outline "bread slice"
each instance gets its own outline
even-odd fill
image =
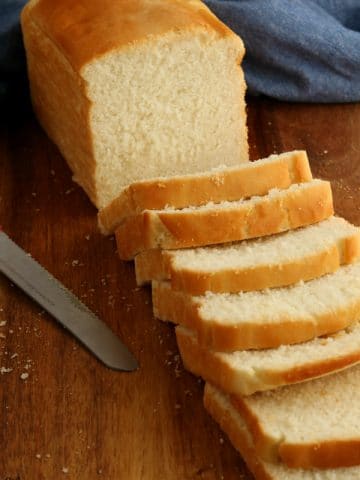
[[[31,0],[22,12],[22,23],[27,59],[32,101],[38,119],[49,136],[57,145],[73,171],[76,181],[81,184],[97,207],[104,207],[117,197],[124,187],[141,179],[194,173],[224,164],[231,166],[248,160],[248,150],[245,105],[245,80],[240,64],[245,51],[242,40],[211,13],[204,3],[198,0],[75,0]]]
[[[346,327],[360,319],[360,262],[351,265],[340,267],[336,272],[305,283],[301,282],[293,286],[267,290],[233,294],[216,294],[209,292],[203,296],[191,296],[182,292],[172,290],[168,282],[153,282],[153,303],[154,315],[164,321],[169,321],[189,327],[197,333],[199,343],[217,351],[232,351],[246,349],[274,348],[284,344],[300,343],[322,335],[329,334]]]
[[[312,176],[306,152],[302,151],[289,152],[233,167],[225,167],[213,169],[202,173],[171,177],[160,177],[153,179],[136,182],[125,188],[118,197],[107,206],[99,211],[98,222],[100,230],[105,234],[113,233],[117,227],[126,217],[136,215],[147,209],[163,209],[168,207],[179,208],[202,205],[212,202],[233,201],[257,195],[264,195],[274,188],[287,189],[291,184],[310,181]]]
[[[334,372],[356,364],[360,361],[360,323],[358,322],[346,329],[327,337],[316,338],[307,342],[293,345],[283,345],[275,349],[257,350],[246,350],[227,353],[213,351],[199,344],[195,334],[184,326],[176,326],[176,335],[178,346],[185,368],[191,372],[216,385],[224,391],[229,393],[241,395],[249,395],[259,391],[264,391],[284,385],[302,382]]]
[[[193,295],[203,295],[206,291],[219,292],[232,292],[258,290],[266,288],[284,286],[303,281],[309,280],[334,271],[342,264],[353,263],[360,255],[360,228],[352,225],[338,217],[331,217],[323,222],[284,233],[254,240],[208,247],[178,250],[166,250],[156,249],[143,251],[135,257],[135,265],[137,284],[142,285],[154,279],[158,280],[171,279],[171,287],[176,290],[182,290]]]
[[[306,183],[292,185],[287,190],[272,190],[268,195],[234,202],[211,203],[203,206],[180,209],[146,210],[141,214],[129,217],[117,228],[116,235],[118,250],[121,258],[125,260],[132,259],[138,253],[144,250],[158,247],[172,249],[215,244],[263,236],[280,232],[318,222],[332,215],[333,211],[332,196],[330,183],[322,180],[314,180]]]
[[[292,468],[334,468],[360,465],[360,366],[355,366],[336,373],[310,381],[265,392],[261,392],[247,397],[231,396],[232,403],[241,413],[253,438],[257,454],[265,460],[273,462],[282,462]]]
[[[256,480],[358,480],[360,477],[360,466],[355,466],[342,468],[310,469],[290,468],[282,463],[271,463],[263,460],[257,455],[252,436],[241,414],[234,406],[231,402],[228,396],[210,384],[205,384],[204,402],[205,408],[228,436],[233,445],[241,454]],[[351,405],[351,399],[347,399],[346,405]],[[335,450],[334,456],[335,458],[337,453]]]

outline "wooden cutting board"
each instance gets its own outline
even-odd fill
[[[0,131],[0,221],[7,233],[86,303],[124,340],[139,360],[141,368],[132,374],[115,372],[105,368],[49,316],[0,275],[0,390],[1,394],[0,463],[0,480],[102,480],[161,480],[214,479],[235,480],[252,478],[240,457],[202,407],[202,382],[183,370],[178,354],[172,326],[160,323],[152,317],[150,289],[136,287],[132,263],[121,262],[117,257],[114,239],[101,236],[97,231],[96,211],[79,187],[72,183],[70,172],[57,150],[46,137],[34,119],[30,117]],[[308,150],[314,175],[332,181],[336,212],[356,224],[360,224],[360,105],[298,105],[259,99],[250,101],[248,110],[251,157],[255,159],[276,152],[298,149]]]

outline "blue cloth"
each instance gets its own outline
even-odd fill
[[[360,0],[205,0],[214,13],[242,37],[247,51],[243,64],[249,92],[256,95],[263,94],[282,100],[301,102],[345,102],[360,101]]]
[[[205,0],[209,7],[226,23],[243,38],[247,51],[243,64],[249,93],[257,95],[263,94],[277,99],[300,102],[345,102],[360,101],[360,0]],[[13,106],[14,99],[22,98],[21,91],[26,93],[26,73],[24,56],[18,19],[20,11],[26,0],[0,0],[0,104],[6,100]]]
[[[29,106],[28,84],[26,74],[26,64],[19,18],[20,12],[27,0],[0,0],[0,110],[0,119],[9,115],[15,115]]]

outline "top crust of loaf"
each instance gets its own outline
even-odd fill
[[[177,33],[181,30],[201,30],[210,32],[220,38],[231,37],[238,43],[243,56],[245,51],[241,39],[217,18],[211,12],[200,0],[75,0],[62,0],[58,3],[51,0],[31,0],[24,10],[23,17],[29,15],[60,49],[74,69],[80,71],[83,66],[95,59],[114,50],[128,47],[165,34],[171,32]]]

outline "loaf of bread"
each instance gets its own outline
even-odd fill
[[[207,247],[202,247],[179,250],[167,250],[155,249],[142,251],[135,258],[136,277],[138,286],[153,280],[171,280],[172,289],[184,291],[192,295],[203,295],[206,291],[219,292],[232,292],[258,290],[274,287],[284,286],[312,279],[334,271],[342,264],[353,263],[360,255],[360,228],[352,225],[341,217],[332,217],[319,223],[280,234],[253,240]]]
[[[197,206],[213,202],[232,201],[257,195],[264,195],[274,188],[282,189],[287,188],[293,183],[300,183],[312,180],[312,176],[306,152],[302,151],[294,151],[276,155],[272,155],[268,158],[246,163],[236,167],[216,168],[206,172],[170,177],[164,177],[136,182],[125,188],[117,198],[99,212],[98,217],[99,228],[105,234],[113,233],[117,226],[127,217],[139,214],[144,210],[161,209],[169,207],[180,209],[190,206]]]
[[[31,0],[23,10],[22,21],[32,100],[37,117],[48,135],[57,145],[73,171],[75,180],[82,186],[98,208],[103,207],[112,201],[126,185],[141,179],[199,172],[222,164],[232,166],[248,160],[248,152],[244,94],[246,86],[240,65],[245,49],[240,38],[214,16],[200,0],[58,0]]]
[[[277,233],[318,222],[327,218],[333,214],[333,207],[331,187],[329,182],[318,180],[314,180],[301,184],[295,184],[284,190],[271,190],[268,195],[232,202],[210,203],[202,206],[179,209],[146,210],[141,214],[126,218],[116,230],[116,237],[119,254],[122,259],[129,260],[143,250],[157,248],[176,249],[222,243],[258,237]]]
[[[192,296],[180,291],[174,291],[168,282],[153,282],[153,303],[154,315],[164,321],[169,321],[186,326],[195,331],[201,344],[218,351],[231,351],[256,348],[272,348],[285,344],[299,343],[326,334],[330,334],[348,326],[360,319],[360,262],[347,266],[342,266],[335,272],[307,282],[301,282],[293,286],[257,291],[226,294],[208,292],[203,296]]]
[[[176,334],[177,342],[183,363],[186,369],[221,388],[224,392],[241,395],[250,395],[258,391],[263,391],[276,388],[283,385],[288,385],[323,376],[356,364],[360,361],[360,323],[356,322],[355,324],[330,336],[322,337],[298,344],[290,345],[282,345],[277,348],[261,350],[244,350],[231,353],[217,352],[202,345],[197,341],[196,334],[184,326],[176,326]]]
[[[254,444],[254,440],[243,417],[227,396],[213,386],[206,384],[204,398],[204,405],[210,414],[228,436],[233,445],[241,454],[256,480],[358,480],[360,477],[360,466],[337,468],[316,468],[310,469],[294,468],[290,468],[283,463],[273,463],[262,460],[257,454]],[[353,410],[352,399],[352,395],[347,387],[348,395],[345,402],[342,406],[352,412],[356,411],[356,425],[359,417],[359,412],[356,410],[357,404]],[[342,446],[341,442],[329,442],[329,450],[333,448],[331,455],[335,460]],[[303,417],[300,405],[295,414],[299,420]],[[310,423],[313,419],[322,418],[317,409]],[[359,447],[356,440],[354,443],[359,453]],[[319,457],[323,457],[322,452],[319,450]],[[318,451],[314,445],[314,455]],[[332,412],[327,412],[329,418]],[[355,438],[358,439],[358,430]],[[322,425],[321,430],[326,427]]]
[[[200,0],[31,0],[21,14],[32,101],[39,121],[67,161],[77,181],[100,210],[99,224],[104,234],[115,231],[120,257],[127,260],[149,249],[176,249],[232,242],[279,233],[325,220],[333,214],[330,183],[313,179],[303,152],[268,159],[243,168],[238,165],[248,160],[244,77],[240,65],[245,50],[241,39],[215,17]],[[181,352],[188,369],[232,392],[247,394],[283,385],[274,391],[229,397],[207,383],[204,404],[243,455],[258,480],[355,480],[359,479],[360,447],[360,367],[344,368],[359,361],[360,275],[360,262],[341,267],[359,257],[359,237],[352,227],[330,227],[323,238],[322,224],[314,232],[297,231],[284,238],[293,245],[284,251],[279,237],[258,242],[253,247],[242,244],[209,249],[198,265],[191,258],[190,250],[182,258],[180,253],[147,253],[164,260],[144,274],[140,273],[141,257],[137,262],[139,283],[155,278],[170,279],[177,291],[167,282],[152,282],[155,316],[192,328],[193,332],[178,326],[177,335]],[[256,292],[191,294],[258,289],[281,287]],[[348,330],[325,339],[313,339],[352,325]],[[249,260],[255,253],[257,273],[248,272]],[[200,282],[201,262],[205,265],[207,281]],[[177,281],[193,269],[190,282]],[[232,351],[280,347],[275,351]],[[309,282],[283,287],[301,279]],[[222,265],[216,274],[216,255]],[[307,344],[280,346],[308,340]],[[221,262],[226,254],[228,267]]]

